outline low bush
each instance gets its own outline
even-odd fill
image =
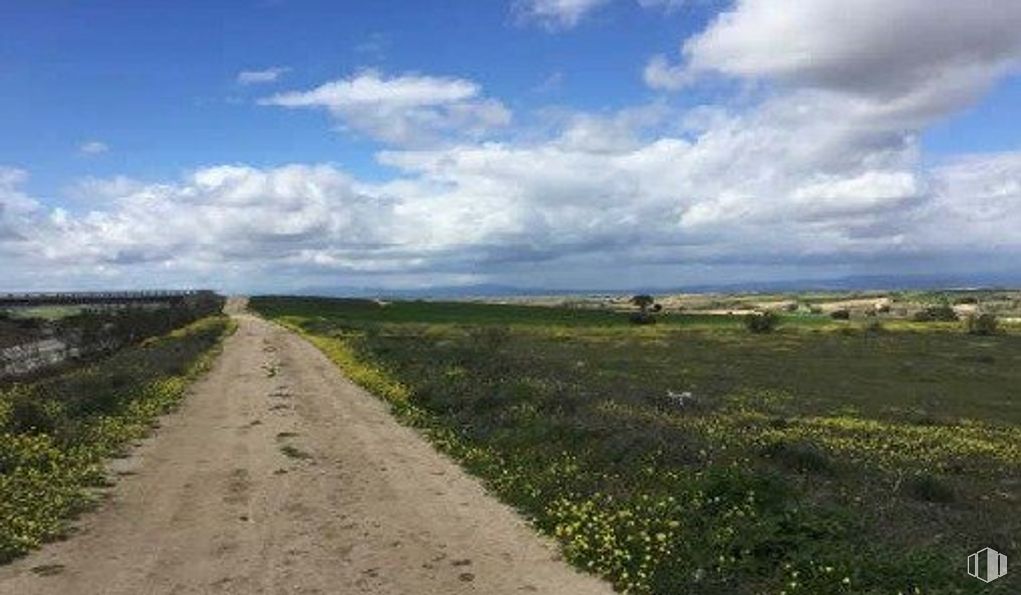
[[[927,473],[923,473],[912,477],[907,483],[907,490],[910,495],[916,499],[927,502],[942,503],[949,503],[955,501],[955,494],[951,487],[947,485],[944,481],[937,477]]]
[[[849,320],[851,316],[849,309],[839,309],[831,312],[830,317],[835,320]]]
[[[995,315],[987,313],[968,316],[965,320],[965,329],[969,334],[986,336],[996,334],[998,330],[999,323],[998,319]]]
[[[641,325],[647,325],[656,323],[656,319],[650,312],[634,312],[629,315],[629,320],[632,324]]]
[[[750,332],[758,334],[770,333],[779,325],[779,318],[775,313],[769,312],[765,312],[760,314],[749,314],[744,317],[745,326]]]
[[[946,304],[927,307],[915,313],[912,319],[917,322],[952,322],[958,320],[958,316],[952,307]]]
[[[826,453],[821,450],[813,444],[802,442],[775,441],[764,447],[761,454],[765,457],[774,460],[781,465],[791,470],[802,473],[827,474],[833,474],[833,465]]]

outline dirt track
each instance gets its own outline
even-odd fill
[[[128,459],[115,462],[121,477],[100,509],[83,517],[74,536],[0,569],[0,594],[68,593],[140,594],[173,593],[359,593],[396,594],[611,593],[606,584],[573,571],[508,508],[498,503],[453,463],[436,453],[419,435],[393,421],[382,403],[347,381],[321,353],[296,335],[254,317],[240,313],[238,332],[226,341],[224,352],[210,373],[196,385],[181,410],[163,420],[163,427]]]

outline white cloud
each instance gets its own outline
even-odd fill
[[[283,75],[290,71],[290,67],[280,67],[276,66],[260,70],[244,71],[239,72],[236,78],[237,82],[242,85],[262,84],[275,82]]]
[[[81,185],[103,195],[91,210],[80,212],[43,208],[18,190],[25,173],[12,170],[0,177],[0,246],[9,261],[86,279],[98,270],[105,276],[155,270],[192,280],[206,276],[217,284],[236,273],[239,286],[257,279],[294,275],[334,283],[368,276],[428,280],[482,273],[495,278],[518,273],[585,276],[595,285],[628,268],[666,266],[681,268],[802,265],[801,275],[847,264],[967,255],[1021,255],[1021,153],[973,156],[930,169],[921,168],[912,140],[881,143],[872,135],[860,136],[854,124],[826,120],[824,108],[780,105],[744,114],[722,114],[693,138],[661,137],[646,140],[635,130],[617,150],[610,149],[630,121],[639,129],[648,121],[631,115],[577,116],[556,137],[535,144],[471,143],[436,149],[381,152],[379,160],[401,172],[395,179],[377,183],[361,182],[331,165],[294,165],[265,169],[236,165],[202,168],[173,183],[143,183],[120,179]],[[588,129],[584,142],[578,142],[578,126]]]
[[[109,147],[106,143],[95,140],[82,143],[79,147],[79,152],[84,155],[96,155],[105,153],[109,151]]]
[[[129,183],[119,180],[102,188],[105,194],[99,208],[78,213],[55,209],[47,214],[36,212],[32,224],[32,233],[26,237],[22,250],[55,265],[72,266],[165,265],[198,267],[249,261],[281,262],[298,261],[317,249],[346,250],[357,248],[362,255],[388,243],[390,206],[388,199],[359,193],[352,178],[332,167],[296,165],[263,170],[242,166],[229,165],[198,169],[179,182],[153,184]]]
[[[498,101],[482,97],[480,87],[472,81],[456,78],[409,75],[385,78],[375,71],[366,71],[349,78],[326,83],[312,90],[281,93],[261,100],[259,104],[295,108],[325,108],[345,126],[379,140],[396,144],[418,144],[434,140],[448,134],[478,136],[509,123],[512,114]]]
[[[38,209],[38,203],[26,195],[20,188],[28,178],[27,172],[22,169],[0,166],[0,254],[13,243],[21,242],[31,230],[31,222]]]
[[[769,83],[754,104],[708,105],[680,113],[664,101],[607,113],[569,113],[556,120],[553,132],[519,134],[516,141],[494,141],[486,132],[508,123],[511,114],[470,79],[413,75],[386,77],[372,70],[311,89],[278,94],[260,101],[265,105],[326,110],[343,126],[396,146],[376,157],[398,174],[385,182],[362,182],[333,165],[293,165],[264,169],[235,164],[204,168],[172,182],[145,183],[122,178],[84,181],[75,191],[96,198],[85,213],[45,208],[23,193],[24,171],[0,170],[0,246],[8,263],[44,263],[54,270],[110,275],[115,271],[167,271],[182,278],[236,279],[240,286],[263,275],[329,279],[334,285],[375,275],[422,281],[473,276],[564,279],[596,286],[626,278],[631,270],[747,270],[740,267],[797,267],[797,276],[823,275],[839,267],[869,266],[905,271],[922,261],[952,258],[970,263],[993,257],[1021,259],[1021,153],[961,156],[932,167],[922,156],[918,137],[932,121],[970,103],[1014,64],[1016,46],[982,3],[833,1],[777,5],[777,0],[739,0],[732,10],[686,43],[680,64],[654,60],[644,74],[651,85],[672,88],[695,83],[708,72]],[[1015,8],[1003,6],[999,17],[1015,25]]]
[[[526,20],[537,22],[550,29],[562,29],[575,27],[583,17],[609,2],[611,0],[519,0],[516,5],[516,9],[520,17]]]
[[[860,0],[850,3],[845,0],[820,0],[792,3],[782,0],[739,0],[731,10],[721,13],[704,31],[683,42],[681,63],[675,66],[656,56],[646,68],[646,81],[655,88],[675,88],[689,83],[701,74],[714,72],[745,79],[774,81],[798,88],[808,88],[840,93],[885,106],[887,112],[904,118],[931,119],[968,105],[989,88],[994,81],[1018,65],[1021,54],[1021,3],[961,2],[957,0]]]
[[[933,170],[933,199],[927,206],[921,221],[924,235],[922,239],[930,248],[953,252],[973,251],[977,253],[1002,252],[1015,256],[1021,242],[1021,151],[997,154],[962,156]]]
[[[644,8],[656,8],[671,11],[676,10],[690,3],[692,0],[637,0],[639,5]]]
[[[681,65],[671,65],[666,56],[660,54],[652,57],[648,62],[643,70],[643,78],[648,86],[655,89],[678,90],[693,82],[695,78],[688,68]]]

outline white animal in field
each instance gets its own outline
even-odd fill
[[[695,398],[692,392],[688,391],[678,392],[668,389],[667,392],[667,398],[679,407],[683,407],[695,401]]]

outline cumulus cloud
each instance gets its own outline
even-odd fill
[[[205,261],[295,258],[308,250],[326,243],[338,249],[376,244],[386,231],[387,207],[385,200],[359,194],[348,176],[331,167],[295,165],[266,170],[231,165],[199,169],[180,182],[161,184],[111,184],[105,192],[124,191],[102,209],[73,215],[57,210],[47,223],[40,222],[41,233],[36,249],[50,261],[78,263],[160,263],[174,261]]]
[[[1021,255],[1021,153],[971,156],[928,169],[919,167],[914,143],[908,140],[895,149],[866,143],[846,152],[829,149],[855,142],[854,132],[824,126],[792,136],[779,115],[752,114],[721,116],[690,140],[665,136],[608,151],[609,142],[620,134],[620,117],[587,115],[590,132],[584,144],[573,139],[578,123],[569,121],[555,138],[533,144],[471,143],[433,149],[384,151],[378,159],[401,173],[390,181],[365,183],[330,165],[295,165],[264,169],[230,164],[200,169],[175,182],[153,184],[120,180],[89,186],[105,194],[98,207],[81,212],[42,208],[18,190],[25,174],[13,171],[1,185],[3,236],[22,258],[64,270],[113,271],[175,271],[187,279],[247,270],[250,281],[263,275],[335,279],[379,275],[436,278],[480,274],[495,278],[525,270],[533,274],[569,270],[603,271],[592,282],[618,267],[667,266],[689,267],[803,264],[803,272],[845,264],[938,257],[949,252],[978,258],[991,253]]]
[[[739,0],[731,10],[722,13],[702,32],[683,42],[680,64],[671,65],[662,57],[654,57],[646,69],[646,81],[653,87],[670,89],[689,84],[707,72],[746,79],[774,81],[791,86],[841,93],[888,106],[886,111],[913,118],[933,118],[970,104],[997,79],[1018,66],[1021,55],[1021,3],[960,2],[956,0],[862,0],[852,3],[841,0],[820,0],[793,4],[784,0]]]
[[[108,152],[110,147],[106,143],[95,140],[82,143],[79,147],[79,152],[84,155],[96,155]]]
[[[281,93],[261,100],[259,104],[292,108],[325,108],[345,126],[375,139],[394,144],[417,144],[434,140],[448,134],[478,137],[492,129],[507,125],[512,115],[499,101],[482,97],[480,85],[466,79],[415,75],[405,75],[388,78],[371,69],[346,79],[329,82],[310,90]]]
[[[283,75],[290,71],[290,68],[276,66],[260,70],[242,71],[238,73],[236,79],[239,84],[244,85],[262,84],[275,82]]]

